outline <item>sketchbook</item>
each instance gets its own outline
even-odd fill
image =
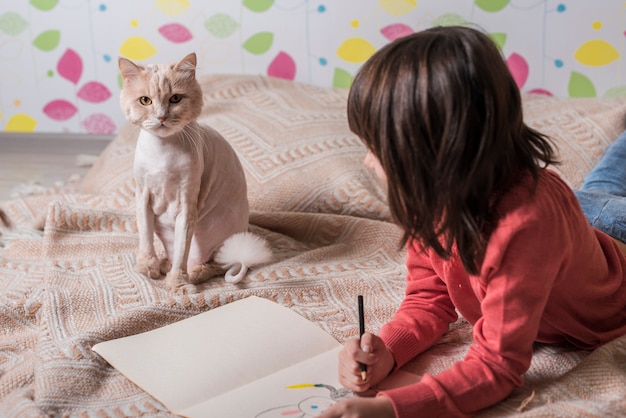
[[[251,296],[161,328],[144,333],[96,344],[92,349],[120,372],[175,413],[186,417],[257,418],[318,416],[329,406],[354,394],[339,385],[337,374],[337,356],[342,345],[318,326],[286,307],[262,298]]]

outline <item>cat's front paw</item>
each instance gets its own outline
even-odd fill
[[[173,291],[179,293],[192,293],[185,290],[187,286],[194,286],[189,284],[189,278],[187,273],[181,270],[174,270],[169,272],[168,272],[165,278],[165,285],[168,290]]]
[[[211,278],[219,275],[223,275],[225,272],[224,268],[214,263],[207,263],[194,266],[189,269],[189,282],[193,284],[198,284],[203,282]]]
[[[153,279],[157,279],[161,277],[160,264],[161,264],[159,260],[155,255],[143,254],[138,254],[137,257],[135,267],[135,271],[148,277]]]
[[[171,270],[172,264],[169,260],[168,258],[163,258],[160,263],[160,271],[162,275],[165,275]]]
[[[179,295],[189,295],[197,293],[197,289],[195,285],[187,283],[188,284],[182,284],[177,287],[175,289],[171,289],[169,290]]]

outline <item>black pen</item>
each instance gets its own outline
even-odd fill
[[[359,340],[360,340],[365,331],[364,312],[363,299],[363,295],[358,295],[358,303],[359,325]],[[364,363],[360,363],[361,376],[363,381],[365,381],[367,377],[367,367]]]

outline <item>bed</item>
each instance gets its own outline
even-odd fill
[[[253,75],[211,75],[201,78],[206,100],[202,120],[221,132],[237,150],[246,172],[251,209],[250,230],[268,239],[274,253],[272,262],[253,269],[245,280],[233,286],[218,277],[202,285],[195,294],[175,294],[165,290],[162,283],[139,275],[133,269],[135,248],[138,242],[134,211],[134,189],[131,169],[134,150],[133,128],[125,126],[83,178],[0,204],[17,226],[0,237],[0,417],[74,416],[79,417],[172,416],[165,407],[116,371],[90,349],[96,343],[154,329],[254,294],[286,306],[318,325],[341,342],[358,334],[357,293],[367,299],[368,331],[376,332],[393,314],[404,294],[404,253],[399,248],[400,230],[391,222],[384,187],[362,163],[365,147],[348,129],[345,115],[346,91]],[[617,417],[626,415],[626,336],[587,353],[568,346],[538,345],[524,384],[505,400],[479,415],[483,417]],[[626,128],[626,98],[563,99],[539,95],[523,96],[526,122],[555,139],[563,164],[554,168],[575,188],[600,157],[605,147]],[[471,327],[461,317],[438,344],[404,367],[412,373],[437,373],[463,357],[471,343]]]

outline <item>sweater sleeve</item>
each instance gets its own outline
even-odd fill
[[[393,354],[397,367],[401,367],[414,357],[428,348],[441,338],[448,329],[450,324],[458,318],[453,304],[448,294],[447,287],[445,283],[433,269],[427,253],[421,250],[418,244],[414,244],[409,247],[407,254],[407,284],[405,297],[398,310],[390,322],[384,325],[380,331],[380,336]]]
[[[563,261],[562,252],[555,249],[565,244],[558,237],[537,242],[536,237],[555,231],[539,231],[536,224],[510,231],[505,227],[491,238],[480,276],[472,278],[474,290],[480,302],[481,315],[474,324],[473,333],[474,342],[464,360],[458,362],[449,369],[435,376],[424,375],[418,383],[380,393],[391,400],[398,418],[421,416],[444,417],[471,416],[479,411],[504,399],[514,388],[522,384],[522,376],[530,365],[534,343],[554,278]],[[431,344],[433,338],[441,332],[443,320],[436,321],[429,315],[434,315],[435,308],[421,306],[416,302],[401,305],[399,317],[414,317],[416,322],[425,322],[427,326],[421,325],[412,334],[416,340],[423,336]],[[446,312],[445,320],[450,320],[448,303],[440,293],[437,298],[430,298],[427,303],[442,304],[445,300],[444,308],[438,313]],[[421,278],[420,283],[436,282],[434,278]],[[395,330],[385,334],[387,338],[402,333]],[[396,355],[404,352],[396,347],[390,350]],[[392,337],[389,342],[396,345],[396,340]],[[413,342],[414,347],[421,347],[419,343]],[[548,258],[545,254],[553,254],[554,258]],[[433,295],[432,290],[425,295]]]

